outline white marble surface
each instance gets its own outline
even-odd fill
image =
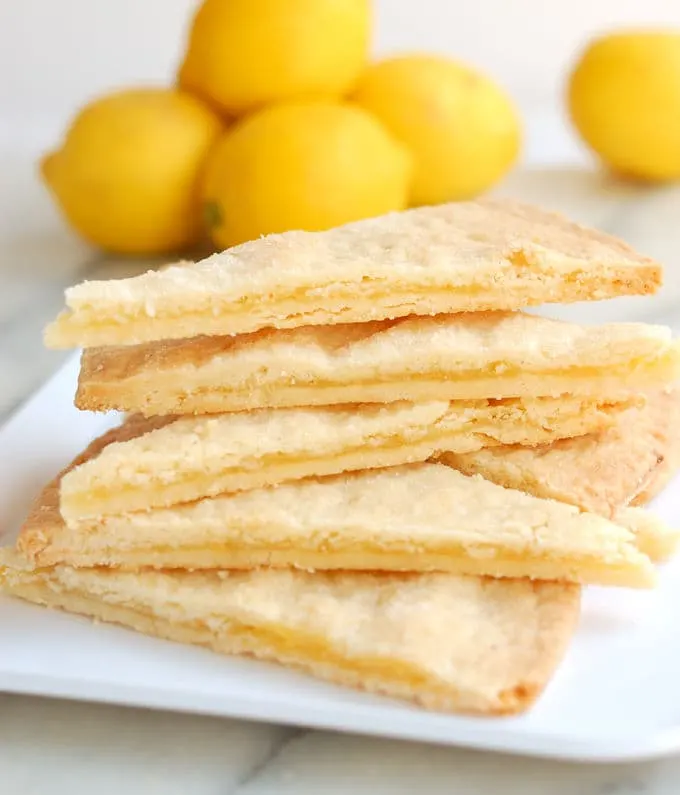
[[[87,793],[190,793],[201,795],[300,793],[391,795],[469,793],[521,795],[673,795],[680,790],[680,759],[629,765],[588,766],[527,759],[231,721],[6,695],[0,695],[0,791],[9,795],[49,792],[53,795]],[[62,288],[85,276],[132,273],[142,267],[137,263],[110,260],[82,245],[66,231],[34,176],[31,141],[0,152],[0,420],[60,365],[64,355],[41,349],[41,326],[60,308]],[[643,189],[615,184],[573,160],[569,164],[518,172],[498,191],[561,209],[578,219],[622,235],[640,249],[663,260],[667,267],[667,285],[660,298],[618,301],[596,306],[579,306],[555,313],[594,321],[625,318],[657,320],[680,327],[680,188]]]

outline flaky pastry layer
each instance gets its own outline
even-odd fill
[[[432,710],[489,714],[517,713],[528,708],[544,688],[561,659],[578,620],[580,596],[578,586],[510,580],[499,581],[444,575],[397,575],[297,572],[269,570],[241,573],[213,572],[122,572],[111,570],[56,568],[30,571],[16,554],[7,550],[0,551],[0,590],[37,603],[128,626],[143,633],[207,646],[225,654],[247,654],[298,668],[325,680],[416,702]]]
[[[670,383],[680,376],[680,343],[673,342],[669,328],[640,324],[610,324],[598,327],[587,327],[520,313],[495,312],[421,317],[346,326],[309,327],[286,331],[269,331],[235,337],[208,337],[84,351],[75,404],[84,409],[137,411],[147,415],[210,413],[273,407],[329,405],[343,403],[520,398],[572,395],[609,398]]]
[[[613,237],[577,226],[558,215],[507,200],[486,199],[417,209],[353,223],[325,232],[309,233],[294,231],[250,241],[191,265],[182,264],[128,279],[82,283],[66,291],[67,308],[46,331],[46,344],[55,347],[124,345],[183,336],[241,334],[268,327],[281,328],[342,323],[451,312],[511,309],[551,302],[567,302],[655,292],[661,284],[661,267]]]
[[[505,487],[522,490],[539,497],[556,499],[605,516],[613,516],[618,509],[631,503],[643,503],[649,500],[680,467],[680,389],[673,388],[649,395],[645,404],[620,413],[612,426],[596,434],[558,441],[546,446],[531,448],[507,446],[461,454],[445,453],[438,459],[468,475],[478,474]]]
[[[119,442],[111,435],[101,452],[64,475],[61,484],[61,512],[66,522],[100,515],[168,506],[223,493],[274,485],[288,480],[423,461],[444,449],[464,453],[489,445],[518,443],[533,445],[598,430],[614,421],[628,403],[566,397],[524,400],[373,404],[320,408],[281,409],[179,418],[158,429],[152,420],[139,422],[139,437]]]
[[[343,474],[329,478],[295,481],[275,487],[219,496],[177,506],[81,520],[67,528],[58,510],[57,483],[49,487],[27,520],[18,538],[18,548],[35,565],[116,566],[252,568],[258,566],[364,570],[439,571],[500,577],[521,577],[649,588],[656,580],[650,559],[638,549],[634,534],[624,527],[560,502],[542,500],[494,485],[480,477],[469,478],[440,464],[414,464],[405,466]]]

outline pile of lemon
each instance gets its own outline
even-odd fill
[[[175,87],[125,90],[97,99],[75,117],[59,150],[43,158],[41,172],[71,226],[90,242],[112,251],[130,254],[162,254],[198,246],[207,231],[214,247],[223,248],[264,234],[294,229],[318,230],[413,205],[467,198],[486,190],[511,167],[521,144],[518,117],[508,97],[492,81],[460,63],[434,56],[405,56],[370,64],[371,0],[203,0],[191,24],[186,51]]]
[[[91,243],[121,254],[166,254],[203,245],[224,248],[265,234],[293,229],[317,230],[407,207],[471,198],[493,186],[517,160],[521,138],[519,118],[510,99],[494,82],[468,66],[444,57],[413,54],[370,63],[371,0],[202,0],[190,27],[186,50],[174,87],[126,89],[103,97],[86,106],[73,121],[60,148],[42,159],[41,172],[69,224]],[[680,177],[680,38],[669,33],[609,37],[587,49],[570,81],[570,106],[577,129],[609,165],[627,174],[656,179]]]

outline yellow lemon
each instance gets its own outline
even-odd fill
[[[467,66],[442,57],[422,55],[407,55],[384,60],[369,67],[359,82],[353,97],[355,101],[378,117],[394,135],[408,146],[415,158],[415,172],[410,199],[412,205],[433,204],[470,198],[486,190],[504,175],[516,159],[520,145],[520,127],[517,114],[509,98],[495,83]]]
[[[407,151],[371,116],[361,109],[350,105],[318,101],[274,105],[248,117],[227,131],[209,158],[203,188],[206,218],[214,243],[223,248],[266,234],[295,229],[312,231],[325,229],[354,220],[402,209],[406,206],[411,161]]]
[[[572,121],[583,138],[605,163],[615,171],[637,178],[655,181],[680,179],[680,32],[621,32],[607,35],[590,43],[579,59],[568,83],[568,102]]]
[[[178,78],[181,85],[195,92],[231,115],[238,115],[269,103],[296,98],[331,98],[340,96],[352,87],[365,65],[369,47],[371,14],[369,0],[204,0],[197,12],[190,31],[187,50]]]
[[[42,174],[68,222],[85,239],[105,249],[124,254],[160,254],[185,248],[201,240],[202,224],[199,191],[200,175],[208,153],[223,128],[217,116],[194,97],[174,90],[148,88],[121,91],[95,100],[77,115],[67,132],[62,147],[41,161]]]

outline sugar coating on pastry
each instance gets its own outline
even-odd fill
[[[26,521],[18,540],[18,547],[34,564],[43,566],[61,562],[81,566],[212,568],[295,567],[312,570],[341,569],[353,570],[436,571],[500,577],[522,577],[647,588],[655,583],[654,569],[648,557],[639,550],[634,534],[623,526],[557,501],[543,500],[492,484],[479,476],[467,477],[447,466],[436,464],[413,464],[400,467],[354,472],[327,478],[294,481],[274,487],[209,498],[175,506],[75,521],[67,528],[58,508],[58,483],[51,484]]]
[[[222,493],[273,485],[288,480],[423,461],[445,449],[463,453],[496,444],[543,444],[554,439],[589,433],[612,423],[628,403],[566,397],[495,401],[474,401],[343,405],[328,407],[265,410],[173,419],[160,428],[151,420],[138,422],[139,436],[109,444],[99,454],[65,474],[61,483],[61,512],[67,522],[85,517],[167,506]]]
[[[544,689],[563,656],[578,620],[580,596],[578,586],[522,580],[493,580],[442,574],[315,573],[269,570],[246,572],[122,572],[114,570],[75,569],[65,566],[31,571],[14,551],[0,550],[0,590],[27,600],[131,627],[137,631],[182,642],[202,644],[226,654],[246,654],[297,668],[325,680],[418,703],[431,710],[485,714],[507,714],[525,711]]]
[[[618,415],[610,427],[595,434],[557,441],[545,446],[533,447],[505,446],[479,450],[463,454],[445,453],[438,459],[468,475],[479,474],[500,485],[525,491],[539,497],[560,500],[606,516],[613,516],[618,509],[631,503],[647,502],[652,495],[652,483],[659,478],[658,469],[663,469],[663,477],[654,488],[655,493],[676,472],[680,463],[680,389],[672,388],[648,395],[645,405],[633,407]]]
[[[234,337],[204,337],[131,346],[88,349],[83,354],[76,403],[81,409],[138,411],[147,415],[209,413],[261,408],[372,402],[496,399],[572,395],[610,398],[674,382],[680,375],[680,347],[666,327],[629,323],[588,327],[516,312],[479,312],[357,324],[262,332]]]
[[[511,309],[551,302],[561,303],[654,293],[662,283],[661,266],[614,237],[576,225],[557,214],[508,200],[487,199],[414,209],[356,222],[325,232],[290,231],[247,242],[191,265],[182,264],[127,279],[86,282],[66,290],[66,309],[46,330],[46,344],[53,347],[121,345],[181,337],[250,333],[262,328],[290,328],[305,325],[323,325],[452,312]]]

